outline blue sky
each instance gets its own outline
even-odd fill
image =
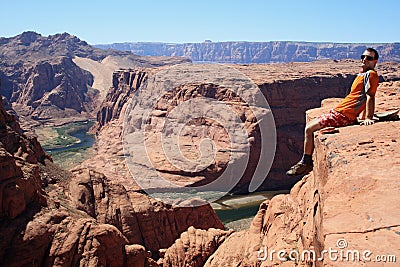
[[[398,13],[400,9],[400,0],[362,1],[342,0],[332,1],[256,0],[196,0],[166,0],[162,1],[140,0],[99,1],[79,0],[60,1],[54,0],[43,1],[37,0],[18,1],[2,0],[0,7],[0,37],[11,37],[28,30],[35,31],[45,36],[57,33],[68,32],[91,44],[102,44],[106,43],[150,41],[178,43],[191,42],[201,42],[205,40],[220,41],[288,41],[369,43],[400,42],[400,35]]]

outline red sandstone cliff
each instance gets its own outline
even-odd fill
[[[20,115],[30,116],[34,119],[49,120],[59,118],[78,116],[81,114],[86,114],[83,116],[89,116],[94,109],[93,103],[96,97],[96,92],[88,87],[93,83],[92,75],[76,66],[70,58],[64,57],[59,57],[49,61],[40,62],[25,71],[25,75],[29,74],[24,85],[19,87],[19,91],[14,91],[10,100],[16,103],[15,107]]]
[[[134,92],[139,89],[142,84],[146,81],[147,77],[147,73],[143,70],[138,70],[136,71],[117,71],[113,73],[112,80],[112,86],[107,93],[106,97],[103,101],[97,114],[97,128],[99,129],[113,119],[119,117],[124,106],[126,104],[133,93]]]
[[[172,57],[141,57],[125,51],[104,50],[93,47],[76,37],[67,33],[43,36],[34,32],[25,32],[17,36],[9,38],[0,38],[0,77],[2,84],[0,92],[13,106],[20,116],[24,117],[23,121],[33,119],[30,123],[38,122],[64,123],[73,120],[81,120],[92,118],[97,111],[98,104],[102,101],[102,92],[109,88],[92,88],[95,74],[85,69],[78,64],[76,58],[83,59],[91,63],[96,62],[99,67],[104,65],[113,68],[102,60],[110,58],[124,66],[159,66],[187,62],[187,59]],[[100,78],[110,80],[111,76]]]
[[[394,266],[398,260],[400,253],[398,238],[400,226],[400,218],[396,212],[399,208],[400,198],[397,192],[400,186],[398,174],[400,170],[400,159],[397,152],[398,146],[400,123],[398,119],[387,122],[379,122],[369,127],[355,126],[340,128],[339,133],[327,135],[316,134],[315,165],[313,172],[306,176],[293,187],[289,195],[280,195],[261,204],[260,208],[249,230],[232,234],[208,260],[204,266],[384,266]],[[379,85],[377,97],[377,111],[381,112],[395,109],[400,107],[399,82],[384,82]],[[338,100],[324,100],[322,108],[310,110],[306,115],[309,119],[329,110]],[[284,252],[278,256],[279,250]]]
[[[210,233],[190,229],[170,248],[161,254],[162,258],[157,263],[169,266],[182,266],[186,264],[212,266],[382,266],[365,258],[355,263],[349,258],[338,260],[333,260],[327,256],[322,260],[291,260],[296,254],[290,252],[314,251],[320,257],[323,250],[340,250],[344,253],[356,250],[362,253],[367,250],[372,251],[373,256],[380,255],[389,257],[400,254],[397,239],[400,222],[396,212],[399,201],[397,192],[399,159],[397,155],[397,147],[399,127],[398,121],[381,122],[369,127],[353,126],[340,129],[339,133],[331,135],[316,134],[315,170],[295,184],[289,195],[280,195],[262,204],[248,231],[226,234],[210,243],[207,238]],[[271,174],[281,173],[299,158],[301,152],[303,129],[305,122],[304,114],[307,109],[317,107],[324,97],[343,95],[354,76],[346,74],[358,71],[354,61],[336,62],[330,61],[319,63],[303,64],[240,66],[234,66],[250,77],[260,88],[270,104],[277,126],[278,150]],[[114,141],[115,133],[121,137],[124,109],[119,106],[114,106],[115,111],[106,113],[119,115],[107,117],[107,123],[101,128],[99,136],[99,147],[103,160],[100,168],[108,169],[111,177],[116,177],[116,171],[124,171],[121,160],[114,160],[106,155],[123,155],[121,140]],[[376,111],[385,111],[400,107],[398,65],[392,64],[380,64],[378,69],[382,82],[378,90]],[[263,188],[268,188],[268,183],[286,185],[296,182],[295,179],[280,181],[273,175],[266,180]],[[336,100],[325,100],[323,109],[308,112],[308,117],[313,117],[328,109]],[[140,86],[129,87],[131,79],[127,79],[117,85],[126,90],[140,90]],[[208,243],[212,250],[201,250],[202,245],[193,241],[195,236]],[[130,183],[133,189],[135,186],[125,168],[126,183]],[[196,245],[200,250],[192,250],[190,255],[181,252],[192,247]],[[138,77],[133,73],[129,74],[122,72],[117,77]],[[286,253],[279,256],[285,260],[279,259],[276,253],[285,249]],[[266,248],[271,254],[267,254],[266,260],[257,259],[266,255]],[[117,98],[127,100],[124,93]],[[223,242],[214,252],[215,244]],[[114,168],[114,174],[110,167]]]
[[[267,178],[258,190],[270,190],[290,188],[300,177],[287,177],[284,172],[301,156],[303,143],[303,131],[305,123],[304,114],[306,110],[317,107],[323,99],[330,97],[344,97],[358,69],[355,61],[326,61],[311,63],[304,63],[242,66],[238,65],[231,66],[252,80],[259,88],[266,99],[273,114],[276,128],[276,151],[273,163]],[[147,81],[167,68],[160,69],[145,69],[114,72],[113,86],[110,90],[98,114],[98,153],[96,166],[109,176],[132,185],[133,188],[137,188],[121,157],[127,156],[123,148],[123,128],[126,110],[131,100],[136,98],[139,90],[154,90],[146,86]],[[243,122],[249,137],[250,159],[245,175],[236,190],[245,192],[259,158],[260,148],[259,130],[256,123],[241,101],[233,102],[228,95],[229,87],[223,89],[217,84],[188,83],[178,88],[171,88],[169,92],[164,95],[154,107],[149,120],[149,126],[155,134],[161,133],[161,124],[169,113],[184,102],[199,96],[205,96],[220,101],[224,101],[243,115]],[[149,145],[149,155],[160,172],[169,179],[189,184],[198,185],[209,181],[209,177],[215,177],[222,172],[227,164],[227,159],[222,153],[206,173],[188,173],[184,171],[180,171],[163,159],[160,140],[154,139]],[[218,125],[204,122],[192,127],[193,132],[181,137],[184,151],[188,150],[186,155],[190,158],[195,156],[192,151],[197,151],[196,140],[201,137],[202,132],[196,132],[196,127],[207,128],[217,145],[224,151],[230,147],[229,140],[223,138]],[[380,65],[379,72],[382,80],[390,81],[398,79],[398,74],[392,64],[384,63]],[[88,162],[83,165],[91,166],[92,162]],[[219,92],[213,96],[213,91]]]
[[[225,169],[230,159],[230,141],[225,130],[218,120],[195,118],[189,123],[186,131],[191,132],[181,137],[182,142],[181,146],[186,156],[190,158],[196,158],[199,148],[199,143],[206,135],[212,137],[217,149],[216,159],[205,169],[198,171],[183,171],[170,163],[160,144],[159,134],[166,117],[186,101],[207,98],[224,103],[231,108],[244,126],[249,138],[254,140],[249,147],[251,157],[257,158],[259,153],[257,121],[250,107],[237,95],[227,87],[212,83],[192,82],[183,81],[180,85],[163,91],[152,109],[146,128],[151,129],[147,131],[148,155],[155,169],[170,180],[181,184],[197,186],[205,184],[217,178]],[[92,161],[87,161],[82,165],[99,167],[102,171],[110,177],[114,177],[126,185],[131,184],[131,188],[138,188],[132,177],[125,166],[124,157],[129,157],[128,154],[133,155],[135,159],[147,156],[139,154],[133,149],[131,153],[127,148],[123,148],[123,129],[125,125],[125,132],[132,130],[132,127],[138,127],[138,131],[144,130],[134,122],[136,121],[140,124],[142,120],[141,116],[136,117],[126,114],[129,104],[133,101],[139,101],[137,95],[142,92],[150,96],[159,94],[152,91],[158,88],[149,86],[145,88],[148,82],[153,79],[157,72],[165,69],[131,70],[114,72],[113,86],[108,93],[100,109],[97,122],[98,136],[96,163]],[[240,185],[248,183],[255,166],[251,165],[246,169]],[[149,174],[144,167],[136,174],[145,177]],[[175,75],[167,74],[168,79],[173,79]],[[235,125],[232,119],[229,124]],[[127,125],[126,120],[133,125]]]
[[[36,139],[37,138],[24,136],[15,116],[7,113],[3,107],[2,103],[0,103],[0,166],[0,179],[1,185],[0,189],[1,217],[5,216],[14,218],[21,214],[31,202],[45,203],[44,193],[42,189],[41,182],[37,165],[39,162],[43,163],[45,159],[45,153]]]
[[[215,228],[220,230],[224,227],[209,204],[196,207],[166,205],[137,192],[128,192],[122,185],[114,184],[102,174],[88,169],[77,169],[73,173],[62,170],[50,162],[35,138],[26,136],[20,128],[13,115],[8,114],[0,103],[0,228],[0,266],[157,266],[156,260],[162,256],[161,251],[170,247],[179,236],[191,226],[201,229]],[[230,232],[216,231],[210,234],[221,238]]]

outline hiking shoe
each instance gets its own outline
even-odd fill
[[[299,175],[303,175],[307,174],[312,171],[313,167],[313,164],[306,164],[300,161],[289,169],[286,173],[286,174],[290,176]]]

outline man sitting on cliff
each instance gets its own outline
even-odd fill
[[[363,111],[363,119],[360,125],[370,125],[374,123],[373,119],[375,104],[375,95],[379,81],[377,72],[374,69],[379,57],[378,52],[372,48],[367,48],[361,56],[362,66],[362,70],[357,76],[352,84],[350,92],[338,106],[330,111],[330,113],[322,115],[306,124],[305,130],[304,151],[302,159],[287,171],[287,175],[303,175],[309,173],[313,168],[312,154],[314,149],[314,140],[313,133],[318,130],[328,127],[342,127],[355,124],[358,116]]]

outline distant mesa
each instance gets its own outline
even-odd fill
[[[344,59],[359,59],[359,55],[368,47],[375,47],[380,53],[380,61],[389,61],[400,62],[400,43],[367,44],[347,43],[323,43],[279,41],[263,42],[248,42],[244,41],[218,42],[213,42],[209,39],[201,43],[177,43],[175,44],[143,42],[103,44],[95,45],[95,47],[106,49],[109,48],[125,51],[130,51],[135,54],[143,56],[179,56],[186,57],[196,62],[208,62],[231,63],[247,64],[252,63],[273,63],[296,62],[308,62],[327,59],[337,60]]]

